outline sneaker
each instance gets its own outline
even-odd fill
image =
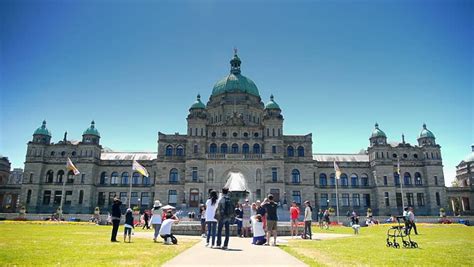
[[[224,246],[223,245],[222,250],[228,250],[228,247]]]
[[[205,246],[208,247],[209,245],[209,243],[206,243]]]

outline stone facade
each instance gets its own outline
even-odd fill
[[[456,215],[474,215],[474,149],[474,145],[471,146],[472,152],[465,157],[465,159],[460,162],[456,168],[456,176],[455,187],[449,187],[447,190],[449,207],[450,205],[450,210]]]
[[[377,126],[371,136],[368,149],[358,154],[314,154],[312,134],[294,135],[284,135],[282,111],[272,96],[267,104],[263,103],[255,83],[240,73],[240,59],[235,55],[231,62],[231,73],[215,85],[207,104],[202,103],[199,95],[189,110],[186,134],[172,134],[158,133],[158,153],[126,153],[108,151],[100,146],[100,136],[93,122],[84,133],[82,141],[69,141],[66,137],[58,143],[51,143],[51,134],[46,128],[46,122],[35,131],[32,141],[28,143],[22,192],[22,201],[30,212],[53,212],[60,203],[63,179],[67,179],[65,187],[66,195],[64,213],[91,213],[95,207],[108,208],[114,196],[121,197],[125,204],[128,199],[129,183],[133,179],[131,204],[143,208],[151,207],[154,199],[180,207],[196,207],[205,201],[209,190],[214,189],[218,190],[224,186],[230,173],[237,172],[243,175],[250,191],[249,197],[251,201],[264,198],[268,193],[272,193],[278,201],[284,204],[294,200],[299,203],[309,199],[315,207],[324,209],[335,206],[335,195],[334,160],[343,171],[338,186],[340,214],[355,210],[364,215],[368,208],[383,216],[402,212],[402,204],[415,206],[418,215],[436,214],[446,203],[446,193],[440,147],[431,132],[424,127],[416,146],[405,143],[387,143],[386,136]],[[131,167],[133,158],[147,168],[150,177],[146,178],[132,172]],[[65,166],[68,156],[82,173],[76,176],[68,173]],[[397,183],[394,173],[399,161],[402,186]],[[396,195],[402,191],[404,196]]]
[[[20,197],[21,182],[23,173],[22,169],[15,169],[12,171],[10,171],[11,165],[7,157],[0,156],[0,212],[16,212],[18,209],[19,195]]]

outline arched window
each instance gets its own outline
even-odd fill
[[[170,145],[169,144],[166,148],[166,150],[165,155],[168,156],[172,156],[173,152],[173,147]]]
[[[292,146],[288,146],[287,149],[287,156],[289,157],[293,157],[294,155],[294,148]]]
[[[352,187],[358,187],[359,185],[359,180],[357,174],[355,174],[355,173],[351,175],[351,183]]]
[[[129,176],[128,172],[123,172],[121,176],[121,184],[124,184],[125,185],[129,183]]]
[[[74,172],[71,170],[70,170],[67,175],[67,179],[66,182],[69,183],[73,183],[74,181]]]
[[[244,154],[248,154],[249,152],[249,145],[245,143],[244,145],[243,143],[242,150],[243,155]]]
[[[400,178],[398,173],[396,172],[395,171],[393,175],[394,177],[394,183],[396,186],[400,185]]]
[[[412,181],[410,173],[406,172],[404,174],[404,185],[411,185],[412,183]]]
[[[227,154],[228,152],[228,147],[226,143],[222,143],[224,144],[221,144],[220,151],[221,154]]]
[[[260,145],[258,144],[254,144],[253,149],[253,153],[256,154],[260,154]]]
[[[208,170],[208,182],[213,182],[214,180],[214,172],[212,168]]]
[[[61,183],[63,182],[64,171],[63,170],[59,170],[57,173],[57,175],[56,182]]]
[[[260,183],[262,182],[261,178],[262,174],[261,173],[261,169],[257,169],[256,172],[256,183]]]
[[[347,174],[343,173],[342,173],[340,177],[341,181],[341,186],[346,187],[348,186],[348,179]]]
[[[319,176],[319,185],[322,187],[326,187],[327,185],[327,177],[325,173],[321,173]]]
[[[134,172],[132,176],[132,181],[133,185],[141,184],[140,183],[140,174],[138,172]]]
[[[178,183],[179,179],[179,177],[178,170],[174,168],[170,170],[169,178],[169,182],[172,183]]]
[[[298,150],[298,157],[304,157],[304,147],[300,146],[299,146],[297,150]]]
[[[210,146],[209,153],[213,154],[217,153],[217,145],[214,143],[213,142]]]
[[[421,175],[419,172],[416,172],[414,177],[415,181],[415,185],[422,185],[423,183]]]
[[[106,172],[102,172],[100,178],[100,182],[98,182],[102,185],[106,184],[107,180],[107,174]]]
[[[184,150],[183,146],[179,145],[176,149],[176,156],[184,156]]]
[[[46,183],[53,183],[54,177],[54,172],[51,170],[49,170],[46,175]]]
[[[299,170],[295,169],[293,169],[291,174],[292,176],[292,183],[299,183],[297,184],[301,183],[300,173]]]
[[[362,174],[361,177],[361,186],[367,187],[368,185],[369,187],[369,179],[367,174]]]
[[[335,186],[336,182],[335,174],[333,173],[331,173],[330,176],[330,186]]]
[[[239,150],[238,145],[234,143],[233,145],[232,143],[231,152],[231,153],[236,154],[237,154]]]
[[[198,152],[198,145],[196,144],[194,144],[193,151],[194,154],[197,154]]]
[[[118,173],[116,172],[112,172],[111,177],[110,183],[111,185],[115,185],[118,184]]]

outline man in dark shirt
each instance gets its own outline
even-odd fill
[[[270,235],[273,234],[274,239],[273,246],[276,246],[277,232],[277,223],[278,219],[277,212],[278,204],[273,201],[273,195],[269,193],[267,200],[265,200],[262,206],[266,210],[267,218],[267,223],[266,227],[267,235],[267,244],[265,245],[269,245],[270,239]]]
[[[113,204],[112,207],[112,212],[111,214],[112,218],[112,223],[113,225],[111,237],[111,242],[119,242],[116,238],[120,222],[121,214],[120,206],[122,203],[118,198],[114,198]]]

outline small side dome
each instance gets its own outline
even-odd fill
[[[204,105],[201,101],[201,98],[199,94],[197,96],[197,100],[193,103],[190,109],[205,109],[205,103]]]
[[[471,146],[472,152],[465,157],[464,162],[468,163],[469,162],[474,162],[474,144],[472,145]]]
[[[276,109],[281,110],[279,106],[274,100],[274,96],[272,94],[270,97],[270,101],[266,103],[265,108],[266,109]]]
[[[435,139],[435,137],[433,133],[429,130],[427,129],[426,124],[423,124],[423,128],[421,132],[420,133],[419,138],[431,138]]]
[[[33,135],[43,135],[51,137],[51,133],[46,127],[46,121],[44,120],[41,127],[37,128],[34,133]]]
[[[378,137],[382,137],[386,138],[386,134],[381,130],[380,131],[378,123],[375,123],[375,128],[372,133],[371,136],[371,138]]]
[[[95,127],[95,123],[96,122],[92,121],[90,127],[86,129],[83,133],[83,135],[94,135],[100,137],[100,133],[98,131]]]

